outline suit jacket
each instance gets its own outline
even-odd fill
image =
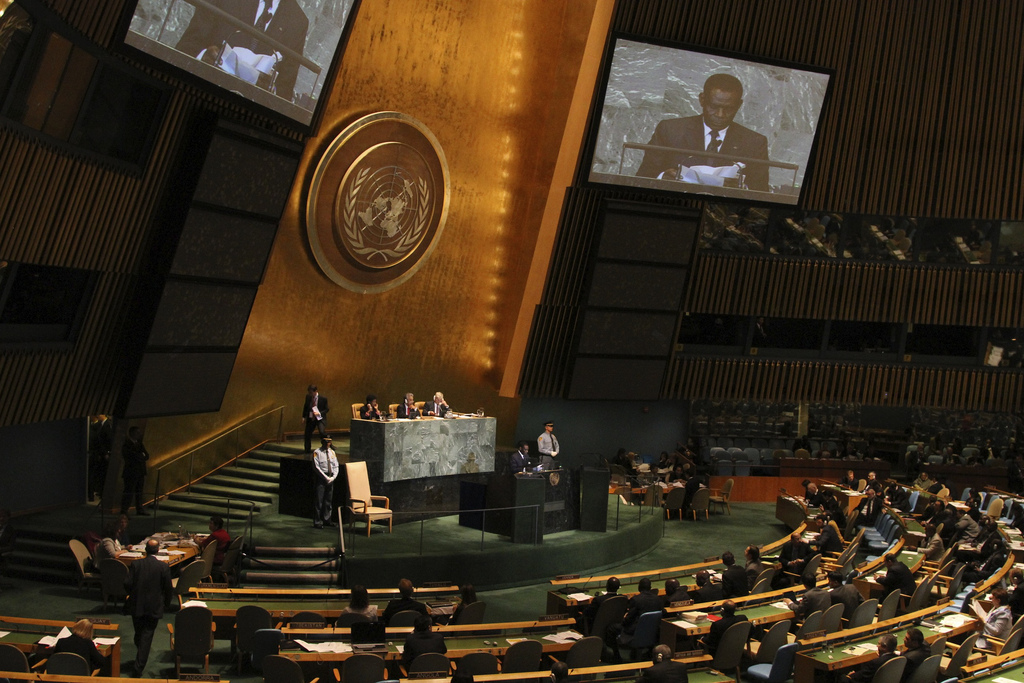
[[[583,614],[586,624],[588,632],[590,627],[600,608],[601,604],[608,599],[617,595],[617,593],[610,593],[606,592],[594,597],[584,609]],[[591,634],[597,635],[603,638],[605,634]]]
[[[782,546],[779,556],[779,560],[785,568],[788,563],[794,561],[806,561],[811,555],[811,551],[810,546],[805,542],[801,541],[794,546],[791,542],[787,542]]]
[[[708,634],[703,640],[708,649],[709,654],[715,655],[719,644],[727,629],[731,626],[738,622],[747,621],[747,617],[741,614],[736,614],[731,617],[724,617],[712,623]]]
[[[418,655],[426,653],[436,653],[443,654],[447,653],[447,648],[441,633],[431,631],[427,632],[418,632],[414,631],[407,636],[401,660],[403,665],[408,667]]]
[[[817,547],[819,552],[826,553],[840,553],[843,549],[843,545],[835,529],[830,524],[826,524],[822,529],[817,540]]]
[[[873,526],[882,510],[882,503],[877,497],[871,498],[866,497],[861,502],[857,508],[859,515],[858,524],[862,526]]]
[[[509,463],[510,469],[513,473],[520,472],[529,467],[530,461],[528,454],[524,454],[517,450],[509,456]]]
[[[702,587],[694,590],[689,593],[695,603],[703,603],[717,601],[724,599],[723,592],[721,584],[709,582]]]
[[[369,420],[377,419],[376,420],[381,419],[382,415],[378,407],[375,407],[369,404],[364,404],[359,410],[360,419]]]
[[[902,652],[902,656],[906,658],[907,662],[901,679],[901,683],[905,683],[910,679],[914,672],[931,654],[930,648],[926,643],[918,647]]]
[[[429,401],[424,404],[423,414],[426,415],[432,412],[438,417],[444,417],[449,412],[450,408],[447,404],[436,404],[432,401]]]
[[[648,144],[682,149],[701,150],[705,149],[703,121],[702,114],[690,117],[667,119],[658,123],[654,133]],[[636,176],[656,177],[666,170],[682,165],[689,166],[695,165],[724,166],[733,163],[727,158],[712,158],[678,152],[650,150],[646,152]],[[766,137],[733,121],[728,128],[720,149],[721,155],[768,160],[768,146]],[[752,190],[769,191],[768,166],[746,161],[746,186]]]
[[[122,448],[123,468],[122,475],[124,479],[128,479],[144,477],[146,473],[146,463],[149,458],[149,454],[141,440],[136,442],[126,439]]]
[[[844,608],[843,613],[843,618],[849,620],[858,606],[863,602],[863,597],[857,588],[852,584],[845,584],[829,592],[831,605],[839,604],[843,604]]]
[[[794,611],[798,619],[804,620],[811,614],[817,611],[825,612],[832,604],[829,592],[823,588],[815,587],[805,591],[802,596]]]
[[[669,659],[655,664],[642,671],[639,683],[688,683],[687,665],[680,662],[676,662]]]
[[[396,412],[397,417],[401,419],[415,419],[420,417],[420,411],[414,406],[407,406],[404,402],[397,407]]]
[[[938,534],[933,534],[928,540],[926,546],[920,550],[927,561],[936,561],[945,551],[945,547],[941,538]]]
[[[745,596],[749,594],[748,584],[746,571],[741,567],[734,564],[725,570],[722,575],[722,585],[724,597],[728,598]]]
[[[657,611],[661,612],[664,608],[664,599],[653,589],[649,591],[644,591],[637,594],[630,598],[628,608],[623,620],[623,631],[628,634],[633,634],[638,620],[641,615],[648,612]]]
[[[885,663],[897,656],[894,652],[881,655],[861,665],[859,669],[854,674],[850,675],[848,680],[852,683],[871,683],[877,670]]]
[[[203,50],[212,46],[219,48],[223,41],[235,47],[246,47],[259,54],[274,54],[275,48],[248,33],[239,30],[208,12],[198,8],[175,48],[195,57]],[[278,8],[263,33],[302,55],[310,22],[296,0],[280,0]],[[278,76],[275,85],[276,94],[285,99],[292,100],[299,63],[286,55],[277,65]],[[213,4],[238,19],[252,25],[256,24],[259,0],[213,0]]]
[[[884,576],[877,581],[883,588],[886,594],[894,590],[899,589],[902,594],[910,596],[914,593],[916,586],[913,575],[908,567],[901,562],[897,560]]]
[[[322,419],[326,420],[326,415],[329,411],[328,399],[324,396],[319,394],[317,396],[317,407]],[[310,415],[312,408],[312,398],[307,393],[304,403],[302,413],[303,418],[307,419],[312,419]]]
[[[386,607],[381,619],[386,625],[391,617],[399,612],[409,610],[416,611],[425,616],[429,615],[426,605],[416,600],[409,598],[400,597],[396,599],[391,600]]]
[[[768,568],[763,562],[759,561],[747,563],[745,570],[748,584],[748,590],[753,588],[759,576],[764,570]]]
[[[172,591],[170,571],[166,563],[151,555],[132,562],[124,587],[129,595],[127,603],[128,613],[134,617],[149,617],[158,619],[163,616],[165,606],[171,597]]]

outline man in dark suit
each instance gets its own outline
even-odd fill
[[[897,656],[895,651],[897,643],[896,637],[891,634],[884,634],[879,639],[877,646],[878,657],[861,665],[856,672],[844,676],[840,679],[840,683],[871,683],[875,674],[882,665]]]
[[[433,396],[432,400],[425,403],[422,411],[424,416],[445,417],[450,409],[441,392],[436,392]]]
[[[782,566],[782,571],[777,573],[772,586],[776,588],[787,585],[791,585],[792,579],[784,573],[801,575],[811,555],[811,547],[803,541],[799,533],[794,533],[790,535],[790,540],[782,546],[779,556],[779,561]]]
[[[635,632],[640,616],[649,612],[661,612],[664,608],[664,601],[656,589],[652,588],[651,578],[644,577],[638,583],[639,592],[629,600],[627,611],[621,624],[614,624],[609,628],[607,636],[609,646],[613,651],[615,659],[619,661],[618,648],[620,635],[627,635],[632,636]]]
[[[638,683],[688,683],[687,665],[672,660],[672,650],[668,645],[660,644],[652,649],[652,660],[653,664],[642,672]]]
[[[305,452],[311,452],[311,441],[313,430],[317,430],[322,440],[327,436],[326,421],[326,415],[329,411],[328,399],[318,393],[318,387],[311,383],[307,389],[307,394],[305,398],[302,413],[304,424],[304,436]]]
[[[681,587],[678,579],[674,578],[666,579],[665,586],[665,595],[664,602],[667,607],[676,602],[687,601],[691,599],[687,590]]]
[[[525,471],[530,467],[529,446],[529,442],[522,440],[517,445],[517,451],[511,455],[509,461],[510,469],[512,473],[517,473]]]
[[[802,580],[805,590],[798,603],[791,600],[787,601],[790,609],[794,611],[797,620],[802,621],[815,612],[827,610],[831,605],[831,599],[829,593],[823,588],[816,587],[816,577],[812,575],[806,575]]]
[[[705,474],[696,474],[686,481],[684,488],[684,499],[682,509],[684,512],[688,511],[694,496],[701,487],[707,487],[707,479]]]
[[[711,602],[724,599],[721,584],[711,583],[709,572],[701,570],[695,575],[696,589],[689,593],[691,599],[696,603],[702,603]]]
[[[396,410],[396,416],[400,419],[418,419],[420,416],[420,410],[415,406],[414,394],[410,392],[405,395],[402,405],[401,403]]]
[[[885,596],[894,590],[899,589],[902,595],[912,596],[916,588],[916,584],[914,580],[913,575],[908,567],[897,559],[894,554],[887,554],[884,558],[884,562],[887,572],[884,576],[878,579],[878,583],[882,586]]]
[[[595,596],[583,610],[583,618],[585,621],[588,633],[593,623],[602,604],[608,599],[617,595],[620,587],[620,580],[616,577],[610,577],[607,581],[604,593]],[[605,633],[593,634],[604,639]]]
[[[146,543],[146,557],[131,563],[125,585],[128,594],[127,609],[132,618],[134,633],[134,642],[137,648],[136,658],[132,666],[132,677],[142,677],[146,666],[154,634],[172,593],[172,586],[169,568],[166,563],[156,558],[160,543],[151,539]]]
[[[876,496],[874,489],[868,488],[865,491],[865,497],[861,502],[857,508],[858,514],[857,524],[860,526],[873,526],[882,510],[882,503]]]
[[[254,33],[244,31],[206,10],[197,9],[184,33],[174,48],[197,58],[205,50],[213,49],[218,55],[223,42],[233,47],[251,49],[255,54],[276,56],[276,48],[258,37],[263,35],[282,44],[298,53],[303,54],[309,23],[308,19],[296,0],[213,0],[213,4],[235,18],[253,27]],[[278,74],[274,86],[274,93],[287,100],[292,101],[299,65],[293,57],[283,55],[274,68]],[[203,59],[210,59],[210,55],[204,55]]]
[[[739,615],[735,614],[736,606],[732,600],[726,600],[722,605],[720,614],[721,618],[711,624],[709,632],[701,641],[707,649],[709,654],[714,656],[723,636],[728,628],[738,622],[747,621],[746,615]]]
[[[900,683],[905,683],[910,680],[914,672],[931,654],[931,649],[926,643],[922,632],[916,628],[912,628],[907,631],[904,641],[904,650],[901,654],[907,661]]]
[[[857,588],[852,584],[844,584],[842,574],[836,570],[828,574],[830,605],[843,604],[844,608],[843,613],[843,618],[849,621],[856,609],[863,601],[863,597]]]
[[[727,598],[740,597],[748,595],[749,591],[746,572],[744,568],[736,565],[734,556],[731,551],[725,551],[721,557],[722,562],[725,566],[722,576],[722,583],[723,595]]]
[[[431,620],[429,616],[421,616],[416,619],[413,632],[408,635],[406,639],[401,660],[403,666],[407,668],[418,655],[426,653],[432,653],[447,654],[447,648],[442,634],[431,630]]]
[[[422,616],[429,616],[427,608],[425,604],[413,599],[414,589],[412,582],[404,578],[399,581],[398,588],[400,597],[396,599],[391,600],[380,618],[386,625],[392,616],[402,611],[411,610],[419,612]]]
[[[840,553],[843,549],[843,545],[836,528],[829,523],[828,518],[824,515],[819,515],[816,519],[819,529],[819,534],[815,542],[818,553]]]
[[[135,500],[136,513],[140,515],[148,515],[143,506],[143,491],[149,454],[142,442],[141,429],[137,426],[132,426],[128,431],[128,436],[122,447],[123,471],[122,469],[123,487],[121,506],[121,513],[126,515],[131,506],[132,498]]]
[[[728,74],[714,74],[705,81],[703,90],[698,97],[702,111],[701,115],[663,120],[659,122],[648,144],[690,151],[702,150],[715,156],[705,156],[680,151],[647,150],[636,176],[672,179],[677,178],[679,166],[705,165],[715,167],[732,165],[734,157],[769,160],[767,137],[733,121],[743,102],[743,86],[737,78]],[[746,185],[750,190],[769,191],[768,165],[744,160]]]

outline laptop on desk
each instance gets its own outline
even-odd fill
[[[377,622],[356,622],[351,625],[352,648],[354,652],[386,652],[386,625],[382,622]]]

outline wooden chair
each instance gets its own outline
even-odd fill
[[[352,411],[352,415],[353,419],[360,419],[360,409],[365,404],[361,403],[351,403]]]
[[[685,489],[678,487],[673,487],[668,493],[665,498],[664,507],[666,519],[671,518],[671,511],[678,511],[679,518],[682,519],[683,506],[685,498]]]
[[[84,543],[77,539],[71,539],[68,543],[69,547],[75,558],[76,562],[76,572],[79,592],[86,583],[101,587],[101,578],[98,572],[93,571],[93,559]]]
[[[199,606],[183,608],[175,615],[174,624],[167,624],[170,637],[171,650],[175,657],[175,664],[176,676],[180,678],[180,667],[182,658],[203,659],[205,672],[209,674],[209,654],[214,645],[214,632],[215,628],[212,613],[208,608]]]
[[[709,506],[717,505],[721,506],[723,512],[728,512],[731,516],[731,508],[729,505],[729,500],[734,483],[734,480],[730,478],[725,482],[717,495],[710,495],[709,502]]]
[[[357,518],[366,521],[366,535],[370,537],[372,521],[377,520],[387,520],[391,532],[393,515],[388,497],[371,495],[365,460],[345,463],[349,495],[347,505],[354,523]],[[382,507],[374,503],[383,503]]]
[[[695,521],[699,512],[705,513],[705,519],[709,518],[710,489],[700,489],[694,494],[689,507]]]

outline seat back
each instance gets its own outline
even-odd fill
[[[110,596],[116,600],[126,597],[125,582],[128,576],[128,568],[121,562],[115,559],[109,558],[101,560],[99,568],[101,579],[101,585],[105,601]]]
[[[915,589],[907,608],[907,612],[912,612],[917,611],[925,607],[931,590],[932,584],[930,579],[922,579]],[[936,573],[933,578],[939,576]]]
[[[216,554],[218,545],[216,541],[212,541],[204,548],[200,559],[206,563],[207,574],[200,578],[207,578],[215,565]]]
[[[771,588],[772,577],[768,577],[764,578],[759,578],[750,591],[750,595],[754,595],[767,592],[772,589]]]
[[[899,588],[888,594],[883,600],[879,609],[877,617],[877,622],[886,621],[895,617],[899,604],[901,594]]]
[[[440,653],[432,652],[430,653],[423,653],[415,657],[409,666],[408,673],[443,673],[446,678],[450,670],[450,661],[446,655]]]
[[[413,627],[417,618],[422,614],[415,610],[403,610],[391,616],[388,622],[388,627]]]
[[[187,595],[191,590],[195,586],[200,582],[200,580],[209,574],[204,560],[200,559],[191,563],[184,568],[178,578],[174,591],[175,595]],[[213,547],[213,544],[207,547]]]
[[[69,652],[59,652],[51,655],[46,662],[46,673],[49,674],[79,676],[91,676],[90,664],[80,654]]]
[[[614,623],[621,623],[628,607],[628,600],[627,596],[617,595],[606,599],[600,606],[589,631],[588,635],[597,636],[603,640],[608,628]]]
[[[820,629],[824,629],[828,633],[834,633],[842,629],[842,618],[844,607],[842,603],[837,603],[826,610],[823,615]]]
[[[945,651],[947,640],[946,636],[940,636],[933,641],[930,645],[930,650],[931,654],[936,655],[943,655]]]
[[[733,474],[736,476],[750,476],[750,463],[746,460],[740,460],[734,461],[734,470]]]
[[[565,661],[571,669],[599,666],[604,644],[603,638],[593,635],[581,639],[575,642],[568,651]]]
[[[941,662],[941,655],[935,654],[925,659],[911,675],[907,683],[932,683],[936,680]]]
[[[792,677],[795,663],[795,655],[799,644],[794,642],[783,645],[778,648],[772,663],[767,683],[783,683]]]
[[[632,640],[629,642],[628,647],[633,650],[638,650],[650,648],[658,643],[660,626],[662,615],[662,610],[642,613],[637,621]]]
[[[997,496],[994,496],[988,506],[987,515],[994,520],[998,520],[1002,515],[1004,504],[1003,499]]]
[[[762,639],[756,653],[755,658],[756,663],[773,663],[778,649],[786,643],[788,634],[791,624],[791,620],[785,620],[774,623]]]
[[[342,669],[341,683],[377,683],[387,678],[384,659],[377,655],[368,653],[358,653],[345,660]]]
[[[348,484],[349,498],[354,500],[365,501],[366,505],[370,505],[371,492],[368,477],[366,461],[355,461],[344,464]]]
[[[1024,617],[1020,617],[1012,627],[1009,634],[999,650],[997,654],[1008,653],[1018,649],[1024,629]]]
[[[959,647],[950,659],[949,664],[943,672],[943,675],[950,678],[959,678],[963,668],[966,664],[975,647],[979,634],[977,633],[972,633],[961,643]]]
[[[297,661],[275,653],[264,658],[262,670],[265,683],[305,683],[303,674],[300,666]]]
[[[68,543],[69,547],[75,558],[80,577],[85,575],[92,571],[92,557],[84,543],[77,539],[70,539]]]
[[[795,640],[800,641],[806,633],[812,633],[820,630],[824,612],[819,610],[808,615],[798,630],[795,635]]]
[[[899,683],[906,665],[906,658],[901,656],[897,656],[884,663],[875,673],[871,683]]]
[[[503,657],[501,669],[502,673],[517,673],[538,671],[543,653],[543,644],[537,640],[523,640],[515,643],[507,649]]]
[[[465,655],[458,661],[458,672],[474,676],[490,675],[498,673],[498,659],[493,653],[479,651],[481,652],[472,652]]]
[[[29,673],[29,666],[27,658],[23,652],[13,645],[5,643],[0,643],[0,671],[4,671],[22,673]]]
[[[856,490],[859,492],[863,492],[867,485],[867,480],[863,478],[858,480]]]
[[[353,623],[370,622],[370,617],[364,614],[349,612],[340,614],[335,623],[335,627],[350,627]]]
[[[707,515],[710,502],[710,490],[705,488],[697,491],[694,495],[691,501],[691,511],[695,512],[703,512]]]
[[[821,560],[821,554],[819,553],[810,558],[801,574],[802,577],[815,576],[817,575]]]
[[[253,652],[255,633],[259,630],[272,628],[272,618],[269,612],[261,606],[255,605],[243,605],[236,610],[235,631],[236,648],[244,652]]]
[[[267,628],[265,629],[258,629],[253,635],[251,651],[251,659],[253,667],[257,672],[262,671],[262,663],[267,656],[278,654],[280,649],[280,644],[284,638],[281,629]]]
[[[359,419],[360,415],[360,410],[363,404],[364,403],[351,403],[352,413],[352,417],[355,419]]]
[[[878,607],[878,600],[873,598],[864,601],[856,608],[847,625],[849,629],[865,626],[871,623],[874,617]]]
[[[748,620],[735,623],[726,630],[719,643],[712,664],[712,668],[725,672],[733,671],[739,666],[751,626]]]
[[[456,625],[461,625],[482,624],[486,609],[486,602],[480,600],[464,605],[454,623]]]
[[[173,650],[176,655],[183,658],[194,658],[205,657],[213,648],[212,627],[213,619],[211,610],[201,606],[192,606],[180,610],[175,616]]]
[[[322,614],[312,611],[300,611],[292,616],[289,623],[302,623],[317,624],[323,627],[326,623],[326,619]]]
[[[732,490],[734,486],[734,480],[730,478],[723,485],[720,493],[721,497],[728,501]]]
[[[744,448],[744,458],[752,464],[758,464],[760,461],[760,450],[752,447]]]
[[[728,459],[720,459],[715,464],[715,476],[729,476],[733,475],[733,462]]]
[[[669,490],[664,503],[665,510],[677,510],[681,509],[685,500],[685,490],[680,487],[674,487]]]

